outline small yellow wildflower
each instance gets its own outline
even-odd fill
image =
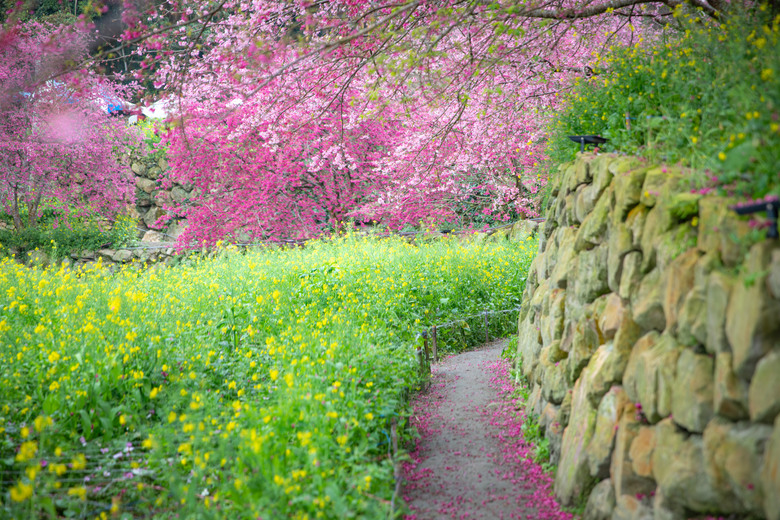
[[[22,502],[26,500],[33,495],[33,489],[32,485],[27,484],[20,481],[15,486],[11,488],[10,492],[10,496],[13,501],[18,502]]]

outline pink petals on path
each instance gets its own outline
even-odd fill
[[[532,447],[523,439],[521,431],[524,413],[516,410],[520,403],[510,397],[513,389],[509,363],[499,357],[505,341],[498,341],[487,345],[481,349],[451,357],[434,367],[430,388],[415,399],[412,423],[420,433],[410,461],[404,464],[404,497],[412,511],[406,520],[420,520],[444,518],[461,519],[533,519],[570,520],[572,515],[562,510],[554,497],[552,476],[546,473],[532,459]]]

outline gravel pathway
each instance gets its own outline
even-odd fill
[[[413,513],[405,517],[409,520],[444,519],[545,519],[566,520],[573,517],[568,513],[562,512],[552,496],[552,480],[530,457],[531,449],[521,436],[522,415],[516,412],[517,402],[510,399],[511,386],[508,363],[499,358],[507,340],[500,340],[485,345],[481,348],[448,358],[433,367],[431,387],[414,400],[415,413],[412,420],[421,434],[411,461],[404,466],[405,484],[403,494]]]

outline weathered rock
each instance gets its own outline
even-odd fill
[[[605,195],[598,199],[594,206],[588,207],[585,202],[582,203],[588,211],[583,216],[582,224],[577,233],[575,241],[575,251],[579,252],[583,250],[591,249],[603,241],[606,232],[609,219],[609,196]],[[587,188],[584,193],[588,193]]]
[[[675,190],[682,176],[678,168],[662,167],[657,167],[649,170],[646,175],[640,202],[647,207],[651,207],[655,206],[658,197],[666,197]]]
[[[714,361],[710,356],[697,354],[691,348],[683,350],[678,359],[677,364],[675,382],[672,388],[672,414],[675,422],[690,432],[703,432],[705,427],[713,415],[713,389]]]
[[[698,227],[699,229],[697,245],[698,249],[704,252],[719,255],[721,229],[720,228],[722,218],[728,210],[728,200],[720,197],[707,197],[699,201],[699,220]]]
[[[623,268],[623,259],[627,253],[631,251],[633,246],[631,231],[625,223],[621,222],[617,222],[612,225],[609,231],[607,245],[608,249],[607,262],[607,268],[608,286],[613,291],[618,291]]]
[[[539,426],[543,432],[547,430],[554,422],[558,412],[559,407],[551,403],[547,403],[543,409],[538,419]]]
[[[542,389],[540,384],[534,384],[525,405],[525,411],[528,416],[539,417],[547,403],[546,403],[542,397]]]
[[[584,184],[580,184],[575,191],[574,212],[577,221],[584,222],[585,219],[593,209],[595,201],[589,193],[588,188],[591,186]]]
[[[612,185],[614,189],[615,201],[615,206],[614,210],[617,218],[624,218],[628,211],[639,203],[642,192],[642,188],[648,168],[640,165],[636,163],[630,164],[622,160],[616,160],[610,168],[614,175]]]
[[[629,450],[629,455],[633,472],[637,476],[649,479],[653,479],[652,455],[656,445],[655,429],[650,426],[640,426],[636,436],[631,442]]]
[[[639,396],[637,388],[638,370],[644,367],[644,360],[640,360],[641,356],[658,341],[660,334],[656,331],[651,331],[637,340],[630,354],[628,363],[623,375],[623,386],[629,398],[633,402],[639,402]]]
[[[641,238],[647,217],[650,210],[646,207],[642,205],[639,205],[630,210],[626,218],[625,223],[631,233],[632,239],[632,248],[639,250],[641,247]]]
[[[583,251],[578,254],[578,266],[576,283],[574,287],[577,299],[581,302],[585,303],[593,301],[598,297],[609,292],[609,288],[607,282],[607,272],[606,265],[607,249],[606,244],[604,244],[588,251]]]
[[[152,205],[152,201],[150,195],[146,193],[139,189],[136,189],[135,193],[136,205],[140,213],[143,208],[147,208]]]
[[[567,377],[569,382],[573,385],[575,380],[579,377],[581,372],[588,364],[593,354],[602,342],[602,339],[594,320],[583,316],[574,327],[572,335],[572,345],[567,362]]]
[[[652,269],[656,264],[656,255],[657,239],[663,234],[670,230],[673,224],[673,220],[664,204],[657,204],[647,215],[640,242],[640,246],[643,253],[642,267],[642,271],[646,272]]]
[[[160,243],[168,241],[167,237],[163,233],[156,231],[150,230],[145,232],[141,240],[142,243]]]
[[[131,165],[131,169],[136,175],[143,176],[146,172],[147,169],[145,164],[140,161],[136,161],[138,162],[133,162]]]
[[[588,399],[595,408],[609,389],[615,384],[620,383],[622,376],[622,369],[625,367],[624,358],[627,363],[627,356],[623,356],[615,350],[613,341],[610,341],[598,347],[590,361],[586,371],[581,378],[586,378],[585,383]]]
[[[720,231],[718,235],[720,239],[720,254],[722,262],[727,267],[735,267],[742,262],[746,254],[745,244],[747,243],[747,238],[751,231],[750,225],[747,219],[739,216],[729,210],[724,216],[720,224]]]
[[[159,256],[159,252],[157,249],[149,250],[151,249],[146,249],[141,251],[139,258],[140,262],[153,262],[157,260]]]
[[[645,495],[651,493],[656,487],[653,479],[636,473],[630,453],[630,449],[640,430],[641,426],[637,421],[635,415],[636,409],[630,405],[625,406],[618,425],[615,441],[615,446],[610,468],[610,478],[614,485],[616,496],[627,495]]]
[[[717,510],[728,503],[728,499],[719,495],[706,474],[702,437],[697,435],[688,435],[678,429],[670,418],[656,425],[656,442],[652,457],[653,473],[659,489],[670,503],[695,512],[706,512]]]
[[[162,226],[157,226],[156,221],[167,213],[161,208],[157,207],[152,207],[144,216],[144,224],[151,229],[162,229]]]
[[[550,363],[557,363],[564,360],[568,357],[568,353],[562,350],[561,349],[561,340],[554,340],[545,348],[543,350],[541,355],[546,355]]]
[[[772,426],[743,423],[734,424],[721,418],[716,418],[708,424],[703,436],[704,446],[704,456],[707,476],[720,498],[719,508],[721,512],[762,514],[764,493],[760,472],[762,460],[767,442],[772,432]]]
[[[653,520],[653,513],[649,497],[623,494],[617,496],[615,509],[612,514],[611,520]]]
[[[543,315],[540,323],[543,343],[548,344],[561,339],[564,327],[565,305],[566,295],[564,289],[554,288],[548,295],[548,307]]]
[[[685,224],[674,227],[668,231],[663,233],[656,237],[652,244],[656,256],[654,265],[663,271],[667,271],[667,266],[685,252],[689,250],[699,251],[695,248],[697,232],[695,228],[689,224]]]
[[[664,290],[663,307],[666,326],[673,334],[676,330],[676,326],[678,318],[679,310],[685,298],[692,288],[694,279],[694,268],[700,255],[697,249],[691,249],[673,260],[663,272],[660,280]]]
[[[677,335],[682,343],[690,345],[698,344],[703,345],[706,343],[707,335],[707,307],[706,292],[693,289],[684,299],[679,314],[677,329]]]
[[[537,232],[540,223],[525,219],[514,223],[510,229],[509,240],[513,242],[520,243],[524,242],[533,237]]]
[[[524,297],[524,301],[530,300],[530,298],[538,285],[540,277],[544,277],[544,274],[539,273],[540,260],[544,258],[544,254],[537,254],[532,261],[528,271],[524,293]],[[171,232],[172,228],[177,225],[180,225],[180,220],[170,225],[168,233],[173,236]],[[527,309],[527,306],[522,307]],[[182,221],[186,224],[186,221]],[[528,299],[525,298],[528,295]]]
[[[599,297],[585,307],[585,314],[590,318],[592,318],[597,325],[601,320],[607,306],[609,294],[606,294]],[[602,336],[604,335],[600,332],[599,332]]]
[[[561,455],[557,472],[555,478],[554,488],[556,496],[563,505],[573,505],[585,491],[590,488],[592,481],[589,470],[586,448],[593,435],[596,419],[596,410],[592,407],[587,398],[587,390],[581,377],[575,384],[572,399],[572,413],[569,424],[564,431],[561,449]]]
[[[51,263],[51,259],[47,253],[38,249],[26,252],[26,261],[27,265],[34,266],[41,268],[45,268]]]
[[[780,351],[775,350],[760,360],[750,383],[749,392],[749,410],[751,420],[772,424],[780,412]]]
[[[764,510],[768,520],[780,520],[780,416],[775,421],[772,434],[767,446],[761,473],[761,480],[764,492]]]
[[[591,184],[595,189],[599,196],[610,186],[613,176],[612,172],[610,170],[610,164],[614,161],[615,157],[608,154],[599,154],[590,164],[590,172],[593,178]]]
[[[721,197],[707,197],[699,200],[699,225],[698,248],[704,252],[718,254],[726,267],[734,267],[741,261],[745,253],[744,246],[745,238],[750,231],[748,222],[735,214],[728,207],[734,202]]]
[[[541,358],[539,370],[542,370],[542,397],[547,401],[556,404],[560,404],[563,400],[568,389],[565,372],[565,364],[561,362],[552,363],[544,357]]]
[[[659,167],[648,169],[643,186],[642,193],[640,197],[640,203],[647,207],[651,207],[655,206],[657,197],[661,194],[661,190],[667,179],[667,173]]]
[[[633,251],[626,254],[623,259],[618,293],[623,299],[632,300],[637,293],[640,286],[643,274],[641,269],[642,259],[641,252]]]
[[[135,177],[135,183],[137,188],[141,190],[145,193],[149,194],[157,189],[157,184],[155,181],[141,177]]]
[[[765,270],[769,244],[756,244],[750,251],[747,268],[733,288],[726,313],[726,334],[734,355],[733,360],[735,373],[744,379],[750,379],[759,360],[767,353],[780,343],[780,302],[772,298],[765,289],[766,274]]]
[[[598,483],[590,493],[588,500],[581,520],[610,520],[611,516],[616,504],[614,489],[609,478]]]
[[[699,259],[694,269],[694,283],[693,290],[703,294],[706,294],[710,276],[712,272],[718,269],[721,265],[720,261],[715,255],[709,254],[704,254]]]
[[[589,372],[587,384],[589,389],[587,394],[593,405],[597,406],[603,396],[613,385],[621,382],[632,350],[640,334],[640,328],[627,316],[620,324],[614,338],[599,347],[589,364],[592,368]]]
[[[547,244],[543,254],[539,259],[539,278],[545,278],[551,275],[553,269],[556,265],[558,260],[558,255],[560,244],[566,242],[562,242],[558,239],[560,235],[566,232],[565,230],[570,228],[558,228]],[[572,235],[574,231],[570,230]]]
[[[99,249],[95,254],[95,258],[100,259],[113,261],[113,257],[117,251],[113,249],[103,248],[105,249]]]
[[[770,292],[774,298],[780,300],[780,248],[771,252],[771,262],[769,268],[769,275],[767,279],[767,285]]]
[[[633,318],[636,323],[645,330],[656,330],[661,331],[665,329],[666,325],[666,320],[664,310],[664,301],[665,297],[664,288],[661,283],[661,272],[656,269],[647,274],[642,280],[637,293],[636,297],[632,302],[632,308]]]
[[[180,186],[174,186],[171,190],[170,195],[173,201],[177,203],[181,203],[185,200],[189,198],[189,194]]]
[[[653,498],[653,506],[654,520],[682,520],[688,517],[684,508],[677,504],[670,503],[666,498],[662,490],[657,489]]]
[[[728,352],[720,352],[716,355],[714,385],[714,410],[716,414],[735,421],[748,418],[748,385],[734,374],[732,367],[732,354]]]
[[[153,166],[147,170],[146,175],[149,179],[158,179],[161,177],[163,169],[162,169],[157,166]]]
[[[132,251],[125,249],[119,249],[112,257],[112,261],[119,263],[124,263],[130,261],[133,257]]]
[[[559,241],[561,245],[556,263],[549,268],[549,274],[551,287],[567,288],[569,280],[573,280],[573,275],[576,271],[576,266],[578,262],[577,256],[574,250],[574,238],[577,230],[570,228],[561,228],[556,234],[556,241]]]
[[[607,297],[604,311],[599,318],[598,323],[600,330],[605,339],[613,339],[623,320],[627,318],[630,312],[624,301],[616,293],[610,293]]]
[[[565,306],[565,321],[570,324],[579,322],[582,318],[586,318],[590,319],[592,317],[589,311],[590,305],[582,302],[577,298],[573,287],[567,291]]]
[[[153,201],[156,206],[163,207],[170,202],[171,197],[170,196],[170,192],[163,190],[152,192],[151,196]]]
[[[558,424],[562,426],[561,432],[561,436],[564,428],[568,426],[571,414],[572,405],[572,401],[573,391],[569,390],[565,396],[563,401],[558,409],[558,414],[553,424]]]
[[[625,391],[619,386],[613,386],[604,396],[598,406],[594,434],[586,450],[591,477],[602,479],[609,477],[610,464],[614,446],[614,441],[620,419],[625,408],[629,401]]]
[[[671,413],[672,399],[672,390],[675,378],[677,361],[682,349],[671,335],[664,334],[649,348],[641,353],[637,360],[635,377],[634,381],[629,381],[629,387],[635,385],[638,400],[642,407],[642,411],[650,422],[654,423],[667,416]]]
[[[592,182],[592,173],[590,168],[591,162],[596,156],[587,152],[578,154],[578,160],[575,164],[575,170],[574,174],[577,186]]]
[[[565,191],[561,191],[556,199],[556,203],[553,210],[553,219],[559,226],[566,227],[571,225],[567,216],[566,207],[567,209],[568,196]]]
[[[541,336],[538,328],[529,315],[524,322],[520,324],[518,339],[518,355],[521,365],[522,372],[525,377],[530,378],[539,361],[538,359],[542,346]]]
[[[549,293],[549,281],[545,279],[541,280],[539,285],[534,293],[530,303],[531,308],[538,313],[542,312],[542,307],[546,297]]]
[[[542,225],[542,229],[539,238],[539,253],[544,252],[547,244],[550,240],[554,232],[555,232],[559,229],[558,224],[554,219],[549,219]]]
[[[548,444],[551,464],[556,465],[560,462],[563,434],[568,423],[571,411],[572,395],[572,391],[569,389],[562,403],[558,409],[558,414],[552,423],[546,429],[545,434]]]
[[[565,203],[563,217],[561,220],[561,225],[568,226],[579,226],[580,222],[577,218],[575,210],[576,192],[572,192],[565,197]]]
[[[711,273],[707,286],[707,309],[706,328],[707,326],[705,348],[710,353],[731,352],[731,348],[727,340],[725,325],[726,321],[726,314],[734,281],[731,277],[721,272],[716,271]]]

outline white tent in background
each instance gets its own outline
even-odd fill
[[[173,100],[159,100],[147,106],[143,105],[130,105],[130,111],[137,111],[140,107],[140,112],[146,119],[157,120],[164,120],[168,118],[173,111]],[[128,118],[128,121],[131,125],[137,123],[139,115],[136,113]]]

